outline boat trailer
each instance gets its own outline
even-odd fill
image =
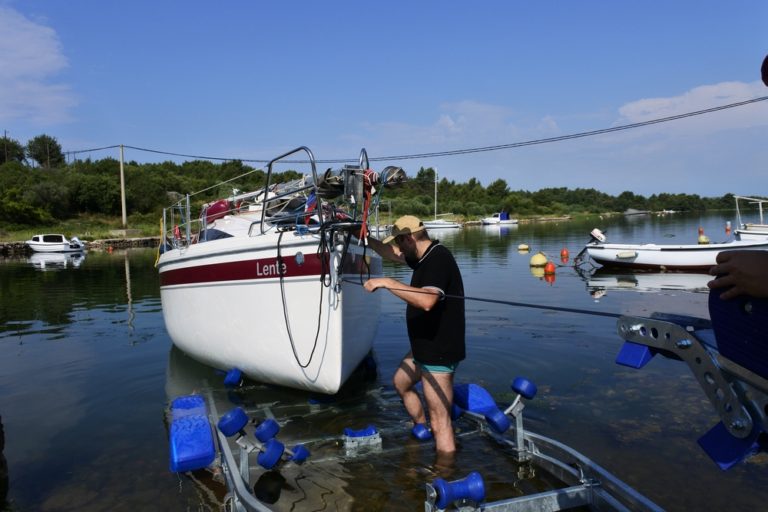
[[[524,400],[532,400],[537,391],[535,384],[525,378],[516,378],[511,385],[517,395],[511,405],[502,411],[488,392],[477,384],[456,384],[452,414],[455,421],[466,421],[475,428],[461,430],[457,438],[484,435],[496,442],[500,449],[506,449],[519,464],[519,477],[524,478],[526,472],[544,471],[564,486],[550,491],[491,502],[486,501],[485,483],[479,472],[473,472],[464,478],[450,482],[440,478],[426,484],[425,511],[432,512],[454,507],[465,512],[480,510],[488,511],[563,510],[575,507],[587,507],[592,510],[658,511],[662,509],[579,452],[553,439],[525,430],[523,423]],[[286,464],[321,464],[328,459],[313,461],[308,447],[318,440],[310,440],[287,449],[277,436],[281,427],[270,417],[255,422],[242,407],[235,407],[219,417],[213,397],[188,394],[177,398],[171,404],[172,421],[170,435],[171,470],[177,473],[205,468],[216,462],[220,465],[230,493],[227,502],[231,511],[267,511],[271,509],[250,491],[254,469],[264,472],[279,468]],[[401,445],[387,446],[387,433],[370,425],[360,430],[346,428],[337,439],[323,438],[322,442],[336,441],[339,449],[335,458],[348,460],[363,457],[375,457],[383,452],[401,450]]]
[[[721,301],[715,293],[710,293],[710,320],[676,315],[654,314],[650,318],[622,316],[617,320],[617,333],[625,341],[616,359],[617,364],[641,369],[657,354],[686,362],[722,421],[697,441],[719,467],[726,470],[766,448],[766,413],[768,407],[768,347],[760,340],[761,318],[768,318],[768,301],[748,299]],[[433,512],[451,509],[463,511],[554,511],[582,507],[590,510],[657,511],[661,508],[581,453],[555,440],[524,429],[523,418],[525,401],[533,399],[537,391],[536,384],[524,378],[516,378],[511,386],[516,395],[509,407],[501,409],[485,389],[475,384],[459,384],[454,387],[453,421],[470,421],[474,429],[463,429],[457,437],[481,434],[493,440],[518,463],[521,473],[526,467],[543,471],[564,485],[553,490],[487,502],[485,484],[480,472],[471,472],[464,478],[450,482],[439,478],[425,484],[424,511]],[[215,463],[220,465],[229,490],[227,505],[231,511],[267,511],[272,510],[250,491],[253,471],[269,471],[287,464],[320,464],[325,460],[313,461],[309,448],[317,439],[288,448],[276,438],[281,426],[267,412],[265,420],[254,420],[239,406],[220,416],[210,393],[208,397],[188,395],[177,398],[171,403],[170,451],[172,472],[184,472],[205,468]],[[403,447],[387,446],[388,434],[370,425],[360,430],[347,429],[335,439],[338,446],[337,461],[371,456]],[[225,380],[230,385],[240,380],[230,372]]]

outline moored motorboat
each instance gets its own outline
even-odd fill
[[[763,240],[768,239],[768,226],[765,222],[763,214],[763,210],[764,204],[768,203],[768,199],[755,198],[744,196],[734,196],[736,202],[737,220],[738,226],[734,231],[734,236],[739,240]],[[740,204],[740,201],[750,204],[756,205],[758,209],[758,222],[745,222],[742,218],[742,212],[743,208]]]
[[[494,213],[492,216],[481,219],[481,224],[486,225],[509,225],[518,224],[518,219],[510,218],[508,212],[503,211],[498,213]]]
[[[734,240],[722,243],[698,244],[663,245],[650,243],[644,244],[623,244],[605,243],[606,237],[596,229],[591,232],[592,240],[583,248],[595,262],[603,266],[641,269],[705,271],[715,265],[717,254],[723,251],[738,250],[768,250],[768,238],[761,240]]]
[[[86,245],[76,237],[68,239],[62,234],[37,234],[24,243],[35,252],[78,252],[86,250]]]
[[[162,305],[167,330],[174,344],[191,356],[215,368],[240,371],[256,381],[332,394],[336,392],[370,350],[377,326],[376,318],[380,309],[380,295],[368,293],[360,284],[371,276],[382,276],[382,259],[356,238],[376,204],[376,195],[384,187],[404,180],[402,168],[388,167],[379,174],[369,170],[366,152],[361,152],[360,164],[318,176],[312,151],[303,146],[268,162],[265,187],[250,193],[240,193],[202,205],[199,217],[192,216],[190,195],[163,212],[163,239],[158,264]],[[305,152],[312,169],[310,174],[291,182],[274,184],[273,165],[293,154]],[[330,200],[351,200],[356,209],[349,215]]]
[[[750,223],[741,224],[741,227],[736,229],[734,232],[735,237],[740,240],[759,240],[768,239],[768,224]]]

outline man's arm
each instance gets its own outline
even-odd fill
[[[717,265],[711,268],[709,273],[718,277],[708,283],[710,289],[731,287],[719,296],[725,300],[744,294],[756,297],[768,297],[768,251],[756,250],[745,250],[741,251],[722,251],[716,257]]]
[[[379,240],[369,236],[367,239],[368,246],[384,258],[397,263],[405,263],[405,259],[403,254],[396,250],[392,244],[384,244]]]
[[[370,279],[364,283],[365,290],[372,292],[380,288],[388,289],[390,292],[410,305],[422,310],[427,311],[431,310],[444,295],[439,289],[432,287],[419,288],[410,286],[392,278],[386,277]]]

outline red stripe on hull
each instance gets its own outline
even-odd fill
[[[311,276],[320,276],[322,268],[320,256],[316,254],[306,255],[302,265],[298,264],[293,255],[282,258],[281,265],[278,265],[278,258],[267,258],[255,260],[246,260],[193,266],[161,272],[160,277],[161,286],[196,284],[215,282],[266,279],[280,278],[281,273],[284,278]],[[327,273],[328,267],[326,262],[325,267]]]
[[[282,265],[278,265],[278,258],[267,258],[255,260],[246,260],[193,266],[160,272],[160,279],[161,286],[197,284],[216,282],[267,279],[279,278],[281,274],[286,278],[313,276],[319,277],[322,271],[329,272],[328,259],[326,254],[325,262],[321,263],[321,257],[317,254],[305,255],[303,264],[299,265],[293,255],[282,257]],[[369,268],[364,262],[362,256],[356,255],[352,258],[348,254],[344,267],[344,273],[367,274]],[[374,274],[378,274],[382,271],[380,259],[377,264],[373,265],[369,271]]]

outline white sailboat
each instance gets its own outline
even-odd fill
[[[378,324],[360,319],[379,317],[380,297],[354,285],[371,276],[382,276],[382,259],[375,253],[351,241],[350,232],[358,233],[363,224],[363,211],[375,218],[376,203],[365,193],[406,179],[402,168],[388,167],[378,173],[370,170],[367,154],[363,148],[358,166],[350,165],[319,177],[314,157],[310,150],[303,146],[271,160],[266,167],[266,184],[258,189],[211,201],[192,214],[191,194],[163,211],[161,253],[157,264],[163,315],[172,343],[195,359],[220,370],[238,370],[255,381],[334,395],[370,351]],[[312,172],[291,182],[273,183],[273,165],[300,151],[307,155]],[[355,219],[333,200],[342,197],[349,183],[355,192]]]
[[[434,220],[422,222],[428,230],[433,229],[454,229],[459,228],[462,226],[455,222],[448,221],[444,219],[438,219],[437,206],[437,192],[438,178],[437,172],[435,169],[434,194],[435,199],[434,201],[435,209],[434,216]]]

